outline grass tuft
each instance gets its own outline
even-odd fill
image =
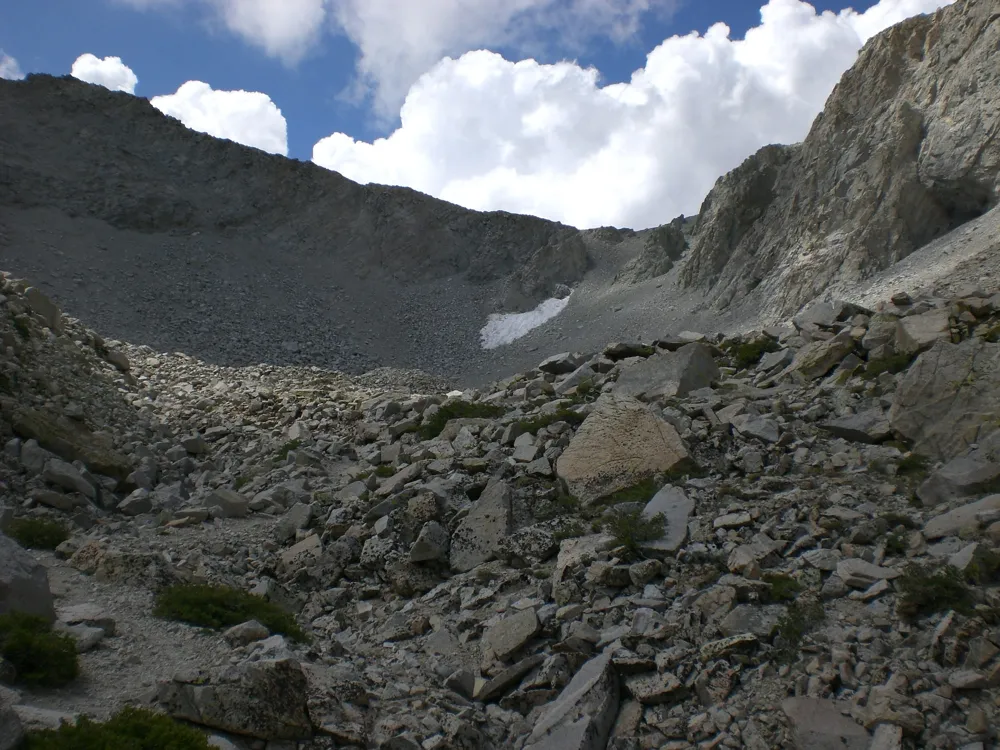
[[[601,498],[594,504],[598,505],[611,506],[619,504],[637,502],[646,503],[655,495],[660,488],[654,477],[649,477],[634,485],[622,489]]]
[[[535,434],[541,429],[557,422],[566,422],[573,426],[578,426],[584,421],[585,417],[577,412],[567,408],[563,407],[554,412],[537,416],[532,418],[521,420],[518,423],[521,429],[526,433]]]
[[[492,419],[501,417],[507,410],[502,406],[491,404],[470,402],[458,400],[443,405],[429,418],[425,417],[418,431],[422,440],[430,440],[439,436],[449,421],[453,419],[468,418],[479,418]]]
[[[63,523],[53,519],[37,517],[22,517],[11,520],[3,531],[24,548],[53,550],[64,541],[69,538],[69,531]]]
[[[776,655],[779,662],[790,663],[797,658],[801,641],[806,634],[825,619],[825,612],[822,605],[818,602],[812,602],[804,604],[796,601],[790,604],[778,623],[777,636],[781,645]]]
[[[769,584],[769,588],[762,593],[761,600],[765,604],[779,603],[795,600],[803,588],[801,584],[791,576],[783,573],[764,573],[761,578],[763,582]]]
[[[740,370],[757,365],[765,353],[780,351],[782,347],[774,340],[765,336],[746,342],[733,342],[726,347],[726,351],[730,356],[734,365]]]
[[[255,595],[228,586],[197,584],[177,584],[165,588],[158,592],[153,614],[158,617],[213,629],[227,628],[251,620],[257,620],[272,632],[286,635],[295,640],[301,641],[306,638],[292,615],[275,604]]]
[[[128,706],[106,722],[96,722],[87,717],[82,717],[75,725],[64,724],[57,729],[37,730],[28,733],[22,750],[211,750],[206,734],[198,729],[182,724],[167,716],[149,710]]]
[[[287,460],[288,454],[301,446],[301,440],[294,439],[288,441],[281,446],[277,455],[279,462],[283,462]]]
[[[79,669],[76,645],[72,638],[63,634],[52,632],[50,624],[42,617],[19,612],[11,612],[0,616],[0,655],[15,668],[15,683],[31,687],[61,687],[77,677]]]

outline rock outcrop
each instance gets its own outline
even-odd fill
[[[992,0],[959,0],[931,15],[915,17],[889,28],[867,42],[854,66],[841,79],[802,144],[766,147],[719,180],[702,205],[690,260],[681,275],[686,285],[711,288],[710,298],[718,308],[747,301],[773,319],[790,314],[833,284],[851,285],[894,263],[928,242],[997,204],[1000,173],[1000,147],[995,136],[1000,120],[995,103],[1000,94],[1000,73],[994,61],[1000,33]]]

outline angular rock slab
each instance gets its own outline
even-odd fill
[[[649,557],[660,557],[676,553],[687,539],[688,529],[688,521],[694,509],[694,501],[681,489],[668,484],[660,490],[646,505],[642,513],[643,518],[649,519],[661,513],[664,517],[664,534],[660,539],[643,543],[640,550]]]
[[[933,459],[946,461],[962,453],[972,444],[981,442],[1000,425],[1000,344],[992,344],[973,337],[957,345],[940,341],[919,356],[907,372],[897,390],[888,416],[892,430],[913,443],[913,451]]]
[[[867,731],[853,720],[841,714],[834,702],[815,698],[799,697],[785,699],[781,705],[790,725],[797,750],[868,750],[871,739]]]
[[[933,506],[956,499],[974,496],[1000,485],[1000,463],[988,460],[985,456],[978,456],[979,451],[973,451],[968,455],[962,455],[953,459],[934,472],[918,488],[916,493],[924,506]]]
[[[0,750],[15,750],[21,743],[24,737],[24,729],[21,721],[14,708],[20,697],[17,692],[0,686]]]
[[[622,370],[613,391],[621,395],[650,400],[666,397],[683,396],[692,391],[709,386],[721,376],[709,347],[703,344],[693,343],[682,346],[676,351],[652,356]]]
[[[493,657],[504,660],[520,651],[539,631],[541,626],[534,609],[529,608],[508,616],[502,619],[486,631],[482,639],[482,648],[486,658]]]
[[[619,678],[611,660],[611,649],[606,649],[603,653],[584,664],[557,698],[539,716],[523,750],[604,750],[619,708],[620,696]]]
[[[158,689],[158,701],[167,713],[174,717],[235,734],[266,740],[294,740],[312,738],[312,728],[307,710],[308,682],[301,665],[293,659],[244,662],[235,666],[214,671],[206,684],[199,679],[197,684],[186,681],[187,676],[177,676],[173,680],[161,683]]]
[[[615,394],[605,394],[598,399],[594,410],[583,422],[570,444],[557,461],[557,475],[567,483],[571,492],[584,504],[592,503],[602,497],[635,485],[656,473],[681,469],[690,463],[689,455],[675,428],[637,399]]]
[[[500,480],[493,480],[488,485],[465,518],[460,523],[451,537],[449,562],[452,569],[457,572],[466,572],[481,564],[495,559],[499,544],[511,531],[512,517],[511,502],[512,494],[508,485]]]
[[[869,444],[876,444],[882,442],[891,436],[891,428],[883,410],[878,407],[870,410],[829,421],[819,425],[819,428],[844,439]]]
[[[963,528],[977,523],[977,514],[1000,510],[1000,493],[986,497],[978,501],[961,506],[931,519],[926,523],[922,532],[926,539],[933,540],[956,534]]]
[[[0,614],[18,611],[46,618],[49,622],[53,622],[56,617],[46,569],[14,541],[0,532]]]
[[[807,380],[813,380],[825,375],[844,359],[855,348],[855,342],[848,332],[843,332],[828,340],[812,342],[799,350],[791,364],[776,377],[780,378],[797,373]]]

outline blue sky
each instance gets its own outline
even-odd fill
[[[66,75],[80,54],[119,58],[137,77],[136,96],[172,95],[187,81],[204,81],[215,91],[263,92],[279,110],[287,127],[287,156],[314,160],[358,180],[405,184],[477,208],[508,208],[581,224],[654,224],[698,203],[717,176],[766,142],[801,139],[827,94],[867,37],[888,22],[947,4],[948,0],[863,0],[859,2],[770,0],[771,20],[762,24],[760,1],[728,0],[517,0],[528,10],[512,18],[487,10],[469,21],[469,0],[282,0],[292,13],[325,12],[322,24],[296,20],[279,39],[273,31],[277,1],[255,18],[262,0],[33,0],[0,4],[0,49],[24,71]],[[606,158],[647,183],[673,180],[666,191],[622,201],[618,208],[604,209],[572,195],[561,203],[551,201],[555,173],[570,192],[582,180],[603,181],[593,154],[614,151]],[[706,134],[706,143],[697,144],[698,118],[731,122],[736,143],[729,149],[714,149],[694,166],[678,162],[678,150],[707,149],[725,133]],[[690,97],[687,108],[661,103],[655,113],[631,123],[631,135],[615,130],[622,117],[607,106],[651,110],[650,97]],[[399,106],[411,83],[424,82],[411,119],[437,135],[413,133],[418,126],[400,128]],[[730,39],[661,45],[670,37],[696,31],[702,36],[719,21],[731,27]],[[627,167],[631,155],[622,143],[644,140],[645,154],[660,154],[669,163]],[[413,13],[394,28],[393,2],[441,10]],[[503,122],[523,101],[527,75],[540,89],[523,104],[518,127]],[[724,111],[695,111],[701,94],[730,103]],[[251,122],[222,133],[242,142],[253,142]],[[198,125],[179,101],[172,111],[190,126],[212,132],[210,125]],[[549,136],[524,129],[527,121],[553,123]],[[607,85],[619,82],[629,88],[609,106]],[[664,79],[630,86],[635,70],[652,80],[654,68]],[[683,70],[692,81],[685,90],[666,78]],[[218,10],[226,2],[247,7],[238,18]],[[500,54],[501,59],[462,54],[481,47]],[[339,134],[318,158],[313,146],[335,133]],[[382,4],[389,15],[362,18],[369,8]],[[481,81],[509,81],[502,96]],[[450,113],[462,120],[465,130],[449,133]],[[741,47],[738,40],[755,27],[760,38]],[[434,63],[447,53],[460,61],[450,68]],[[592,66],[601,78],[589,83],[582,71]],[[840,12],[851,6],[853,16],[820,16],[823,11]],[[528,59],[544,65],[528,70],[513,63]],[[566,127],[564,120],[580,117],[588,126]],[[500,7],[500,0],[478,0],[479,8]],[[545,66],[563,60],[578,63],[568,68]],[[574,132],[591,128],[576,145]],[[661,48],[657,65],[650,53]]]

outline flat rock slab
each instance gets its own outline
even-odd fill
[[[56,617],[46,569],[18,544],[0,532],[0,615],[13,611],[19,611],[43,617],[52,622]]]
[[[685,395],[700,388],[708,387],[721,376],[709,347],[699,343],[689,343],[672,352],[654,355],[623,369],[614,387],[614,392],[623,395],[648,400]]]
[[[626,679],[626,688],[634,699],[645,705],[651,705],[667,703],[680,699],[686,695],[686,689],[680,679],[670,672],[638,675]]]
[[[799,350],[791,364],[776,377],[785,377],[796,373],[807,380],[812,380],[824,376],[855,348],[855,342],[848,332],[843,332],[828,340],[812,342]]]
[[[935,460],[947,461],[966,451],[971,444],[981,443],[1000,423],[1000,344],[991,344],[979,338],[971,338],[957,345],[941,341],[919,356],[906,373],[897,390],[888,416],[893,431],[913,443],[913,451]]]
[[[922,533],[926,539],[932,540],[954,535],[967,526],[977,525],[977,514],[1000,510],[1000,494],[988,496],[978,501],[961,506],[929,520],[925,525]]]
[[[788,720],[797,750],[868,750],[871,738],[867,731],[854,721],[841,713],[835,702],[816,698],[799,697],[783,700],[781,707]]]
[[[534,609],[530,608],[504,618],[487,630],[482,639],[482,648],[485,660],[494,657],[503,661],[521,650],[539,631],[541,627],[538,618]]]
[[[189,681],[186,675],[161,683],[158,690],[158,702],[171,716],[216,729],[265,740],[288,740],[307,739],[312,736],[312,728],[307,710],[308,689],[306,676],[298,662],[292,659],[241,662],[237,667],[215,670],[206,681],[203,675],[191,675],[196,679]]]
[[[560,694],[558,698],[546,707],[539,716],[523,750],[605,750],[610,732],[618,712],[620,700],[619,677],[612,663],[611,650],[607,649],[598,656],[585,663]]]
[[[837,575],[850,587],[854,588],[865,589],[880,580],[891,580],[899,576],[900,572],[896,570],[875,565],[859,558],[849,558],[838,562],[836,569]]]
[[[979,451],[974,451],[970,454],[956,457],[931,474],[918,488],[916,494],[925,506],[933,506],[963,497],[970,497],[1000,486],[1000,463],[990,460],[985,456],[978,456]]]
[[[598,399],[594,410],[583,422],[567,448],[557,460],[557,475],[567,483],[571,492],[585,505],[613,493],[634,486],[656,473],[681,469],[690,464],[689,454],[675,428],[637,399],[614,394],[604,394]]]
[[[657,492],[642,510],[642,517],[649,519],[659,514],[664,515],[664,534],[660,539],[643,543],[640,550],[648,556],[662,556],[675,554],[685,542],[688,532],[688,521],[694,510],[694,500],[688,497],[682,489],[668,484]]]
[[[512,493],[506,482],[495,480],[490,482],[468,514],[461,522],[452,535],[450,545],[450,567],[457,572],[466,572],[485,562],[495,559],[500,542],[510,534],[512,521],[511,501]]]
[[[734,608],[719,624],[720,631],[726,636],[732,636],[744,633],[751,633],[761,639],[769,639],[776,631],[779,622],[786,610],[783,605],[770,605],[760,606],[748,604],[742,604]]]
[[[881,408],[875,408],[820,424],[820,429],[824,430],[837,437],[856,442],[875,444],[882,442],[891,436],[891,430],[888,419]]]

